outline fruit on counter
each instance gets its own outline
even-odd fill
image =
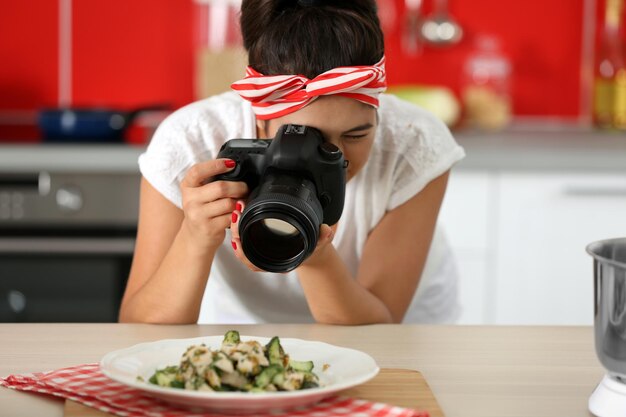
[[[455,125],[460,116],[460,105],[454,94],[449,88],[440,86],[405,85],[407,86],[398,86],[390,87],[387,92],[396,96],[401,99],[408,101],[431,112],[449,126]]]
[[[509,97],[496,92],[487,86],[473,85],[469,85],[463,91],[463,98],[467,120],[470,125],[486,130],[499,130],[505,127],[510,122],[511,116],[511,106]]]

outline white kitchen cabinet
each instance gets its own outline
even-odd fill
[[[585,251],[586,244],[596,240],[626,236],[626,174],[570,173],[522,173],[503,172],[499,177],[498,205],[493,219],[497,224],[497,232],[495,240],[489,243],[494,246],[495,294],[495,324],[529,324],[588,325],[593,323],[593,278],[592,259]]]
[[[457,261],[459,273],[459,293],[460,301],[463,311],[458,324],[480,324],[490,322],[489,317],[493,304],[489,302],[490,297],[489,290],[490,282],[493,277],[488,264],[491,248],[489,242],[489,236],[494,233],[490,218],[496,206],[494,199],[494,187],[493,176],[486,171],[453,171],[449,180],[448,187],[439,217],[439,222],[447,236]]]
[[[446,232],[459,267],[460,281],[460,302],[464,310],[458,324],[503,324],[590,325],[593,320],[593,280],[592,259],[585,251],[586,245],[595,240],[626,236],[626,174],[600,174],[596,172],[544,172],[481,170],[457,170],[452,173],[439,218],[440,223]]]

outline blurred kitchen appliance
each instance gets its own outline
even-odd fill
[[[589,400],[589,409],[594,415],[604,417],[614,417],[626,415],[626,237],[595,242],[587,246],[587,251],[594,259],[594,322],[595,344],[596,353],[607,373],[595,390]]]
[[[242,0],[195,0],[196,32],[196,69],[195,84],[196,98],[201,99],[230,90],[231,83],[244,77],[247,64],[247,53],[243,47],[238,19]]]
[[[118,310],[131,264],[137,225],[140,175],[135,170],[98,171],[97,164],[84,157],[84,161],[75,161],[91,168],[73,169],[61,161],[56,168],[41,170],[23,168],[10,170],[0,165],[0,322],[117,322]],[[31,148],[25,155],[38,155],[37,148]],[[35,162],[24,161],[21,166],[37,166]],[[102,147],[103,160],[111,152]],[[75,155],[88,155],[84,150],[75,150]],[[43,153],[38,160],[51,161]],[[98,149],[92,149],[93,154],[98,155]]]
[[[620,33],[621,18],[624,0],[606,0],[604,25],[600,34],[600,44],[596,58],[594,92],[593,120],[596,125],[603,128],[614,128],[626,131],[626,57],[624,53],[624,47]]]
[[[136,108],[130,111],[102,108],[75,108],[43,109],[38,112],[38,126],[42,133],[44,142],[64,142],[85,143],[108,142],[124,142],[126,132],[136,118],[141,114],[145,112],[168,110],[171,106],[164,104],[155,105]]]

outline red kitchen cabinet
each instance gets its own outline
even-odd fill
[[[553,116],[575,119],[582,114],[581,90],[584,86],[583,44],[585,11],[595,0],[532,0],[521,2],[490,0],[449,0],[450,11],[464,29],[466,35],[459,45],[446,49],[427,48],[417,57],[403,56],[400,46],[404,0],[379,0],[379,4],[392,4],[396,11],[396,20],[386,33],[389,84],[444,84],[459,92],[462,76],[462,65],[472,46],[472,38],[481,32],[498,35],[513,64],[512,89],[514,114],[524,116]],[[167,103],[177,108],[194,100],[194,0],[72,0],[72,104],[87,106],[112,106],[128,108],[157,103]],[[59,0],[4,1],[0,19],[0,139],[16,135],[6,133],[10,123],[21,123],[38,108],[59,105]],[[596,10],[587,10],[597,30],[600,26],[604,0],[596,0]],[[431,14],[434,0],[424,0],[424,14]]]
[[[58,1],[42,0],[24,0],[22,1],[3,1],[0,13],[0,110],[32,109],[44,105],[56,105],[58,100]]]
[[[90,0],[86,1],[74,1],[73,74],[74,103],[91,106],[117,106],[127,108],[156,103],[167,103],[177,108],[193,100],[193,0]]]

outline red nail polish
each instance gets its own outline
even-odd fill
[[[236,223],[238,218],[238,217],[237,213],[233,212],[231,217],[231,221],[232,223]]]
[[[241,212],[242,208],[242,204],[238,202],[237,204],[236,202],[236,210]]]
[[[235,241],[231,241],[232,246],[234,250],[237,250],[237,245]]]
[[[228,168],[232,168],[236,166],[236,162],[235,161],[230,159],[226,159],[224,162],[226,167]]]

